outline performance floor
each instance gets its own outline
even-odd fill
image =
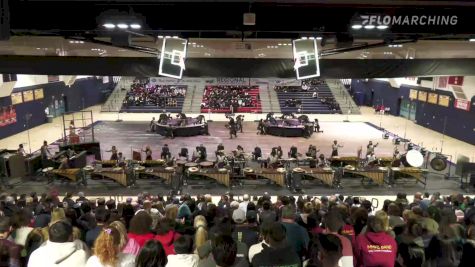
[[[216,147],[219,143],[223,143],[227,153],[234,149],[239,145],[243,146],[246,152],[251,152],[255,146],[260,146],[266,158],[272,147],[280,145],[284,152],[284,158],[292,145],[297,146],[300,153],[304,154],[309,144],[316,145],[320,152],[328,156],[331,149],[331,144],[336,138],[343,146],[340,150],[340,156],[356,156],[357,149],[362,145],[364,153],[369,140],[379,144],[375,151],[377,156],[391,156],[394,146],[391,141],[383,139],[383,132],[366,122],[323,121],[320,123],[323,133],[316,133],[310,138],[294,138],[256,135],[256,122],[244,122],[244,133],[238,133],[238,139],[230,139],[228,131],[225,127],[225,122],[209,122],[209,136],[179,137],[172,139],[148,132],[148,121],[126,121],[121,122],[109,121],[99,121],[94,128],[96,140],[101,143],[102,157],[107,160],[111,155],[107,151],[112,145],[116,145],[119,151],[123,152],[126,158],[131,158],[131,151],[144,149],[146,145],[150,145],[153,152],[153,158],[158,158],[163,145],[168,143],[172,155],[176,156],[182,147],[188,147],[190,155],[195,147],[201,144],[207,147],[209,160],[213,160]],[[158,180],[150,179],[138,180],[137,185],[127,189],[111,180],[90,180],[87,187],[79,186],[65,182],[56,181],[49,185],[43,177],[15,179],[9,181],[14,187],[8,192],[27,193],[32,191],[41,192],[53,190],[59,191],[61,195],[68,191],[75,192],[82,191],[89,195],[100,196],[135,195],[140,192],[146,191],[155,194],[167,194],[171,189]],[[370,185],[362,185],[360,178],[343,178],[342,183],[343,189],[334,189],[317,183],[304,186],[305,194],[318,195],[325,195],[333,193],[339,193],[347,195],[393,195],[400,191],[410,194],[420,191],[439,192],[446,194],[460,192],[459,181],[454,179],[446,180],[443,176],[430,173],[426,189],[422,184],[415,184],[414,180],[398,183],[393,187]],[[264,179],[259,181],[251,181],[241,187],[234,187],[228,188],[213,183],[205,186],[188,186],[183,188],[183,193],[220,195],[228,191],[238,194],[248,193],[254,195],[259,195],[267,192],[272,195],[287,194],[291,193],[288,189],[273,185],[268,185]]]

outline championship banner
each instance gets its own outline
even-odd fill
[[[427,92],[423,91],[419,91],[418,94],[418,100],[421,101],[426,102],[427,100]]]
[[[434,93],[429,93],[428,95],[427,102],[433,104],[437,104],[438,102],[438,94]]]
[[[470,101],[462,99],[455,99],[454,103],[454,107],[458,109],[460,109],[468,111],[470,110]]]
[[[436,88],[441,89],[446,89],[448,84],[448,77],[446,76],[440,76],[442,77],[437,77],[436,80],[437,81]]]
[[[449,96],[443,95],[439,95],[439,99],[438,104],[442,106],[447,107],[449,106],[450,98]]]
[[[417,99],[418,94],[418,90],[412,89],[410,89],[409,96],[410,100],[411,98],[412,100]]]
[[[464,77],[465,76],[449,76],[448,79],[448,84],[453,85],[457,85],[461,86],[463,85]]]

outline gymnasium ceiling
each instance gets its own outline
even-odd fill
[[[178,1],[148,0],[126,1],[119,0],[67,1],[20,0],[9,1],[11,36],[8,41],[0,41],[0,72],[68,74],[106,74],[92,65],[102,62],[116,62],[112,65],[124,65],[120,69],[113,66],[106,70],[111,75],[148,75],[155,74],[155,61],[160,51],[162,40],[159,36],[180,36],[189,40],[188,55],[189,66],[184,75],[218,75],[217,69],[240,61],[255,62],[262,68],[269,68],[269,64],[277,64],[278,69],[264,75],[279,76],[289,76],[292,72],[292,51],[291,40],[305,36],[317,37],[323,65],[334,70],[330,76],[343,72],[350,77],[389,75],[428,75],[461,74],[462,70],[451,66],[465,65],[463,72],[475,74],[475,43],[468,40],[475,37],[474,1],[352,0],[260,0],[248,1],[240,0]],[[414,15],[449,15],[458,17],[457,25],[435,26],[394,26],[386,30],[356,31],[351,29],[352,18],[361,14]],[[131,40],[130,46],[118,45],[111,41],[111,32],[101,27],[105,20],[118,14],[132,16],[141,20],[142,29],[129,32]],[[256,26],[244,26],[242,20],[245,12],[256,13]],[[396,62],[387,65],[393,72],[370,72],[381,68],[382,62]],[[255,74],[235,69],[236,74],[228,72],[220,75],[238,76]],[[208,74],[197,70],[206,64],[216,64]],[[69,67],[58,69],[53,65],[66,62],[77,62]],[[406,72],[394,71],[392,65],[407,69]],[[365,72],[356,73],[355,68],[366,68]],[[418,65],[417,69],[407,67]],[[322,76],[326,72],[322,66]],[[433,65],[424,67],[429,62]]]

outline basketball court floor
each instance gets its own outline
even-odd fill
[[[414,143],[422,145],[432,151],[438,151],[442,148],[444,154],[452,155],[455,160],[460,153],[473,159],[475,151],[474,146],[419,126],[407,120],[389,115],[376,114],[370,109],[362,108],[362,115],[310,115],[311,120],[318,117],[323,133],[315,133],[308,139],[257,135],[255,120],[265,116],[265,114],[245,114],[244,133],[238,133],[238,139],[229,139],[229,133],[225,126],[225,114],[206,114],[206,118],[213,120],[209,125],[210,136],[180,137],[172,139],[148,132],[148,126],[152,116],[158,117],[158,114],[132,114],[100,113],[100,107],[91,107],[96,124],[95,129],[95,139],[101,143],[102,158],[107,159],[111,156],[107,151],[115,144],[126,158],[131,158],[131,150],[142,150],[147,145],[151,146],[154,158],[158,158],[163,145],[168,144],[173,155],[177,155],[182,147],[187,147],[191,155],[195,147],[201,144],[207,147],[209,159],[214,159],[214,152],[218,143],[223,143],[226,152],[231,152],[238,145],[243,146],[246,152],[252,152],[255,146],[260,146],[266,158],[273,146],[281,146],[285,156],[292,145],[297,146],[300,153],[304,154],[310,144],[316,145],[320,152],[329,157],[333,140],[337,140],[343,146],[340,150],[340,156],[355,156],[359,147],[363,147],[364,154],[369,140],[379,144],[375,151],[377,156],[384,157],[391,156],[395,147],[391,139],[383,139],[384,133],[377,128],[380,126],[390,132],[409,139]],[[391,195],[401,192],[412,194],[419,191],[439,192],[446,194],[461,192],[459,179],[447,179],[442,175],[430,173],[427,188],[410,180],[392,187],[362,184],[358,178],[344,178],[342,182],[343,188],[335,189],[317,183],[304,186],[306,194],[323,195],[334,193],[380,196]],[[87,187],[57,181],[48,185],[44,179],[37,181],[27,178],[10,180],[14,187],[10,191],[21,193],[34,191],[41,192],[53,189],[58,190],[62,194],[66,191],[83,191],[90,195],[104,196],[133,195],[145,191],[161,194],[167,193],[170,189],[158,180],[148,179],[138,181],[137,186],[126,189],[110,180],[91,180]],[[212,185],[204,187],[196,187],[188,186],[183,189],[183,193],[198,194],[210,193],[216,196],[228,191],[239,193],[261,194],[267,192],[272,195],[287,194],[291,193],[288,189],[265,183],[256,182],[240,187],[227,188],[220,185]],[[56,118],[53,122],[33,128],[29,132],[32,152],[40,148],[43,139],[51,143],[61,138],[63,130],[60,118]],[[0,140],[0,147],[15,150],[20,143],[28,143],[28,134],[26,131],[19,134]],[[401,144],[398,149],[403,153],[404,149]],[[191,117],[198,114],[186,114]],[[116,122],[119,117],[122,121]],[[28,144],[24,147],[29,150]]]

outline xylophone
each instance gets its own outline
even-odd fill
[[[103,168],[96,170],[95,170],[91,173],[94,175],[100,176],[103,178],[108,178],[113,180],[124,186],[127,186],[127,175],[124,169],[119,167],[115,168]]]
[[[315,178],[321,181],[322,183],[332,187],[334,186],[335,176],[335,171],[328,167],[329,168],[318,168],[300,167],[305,170],[304,176]]]

